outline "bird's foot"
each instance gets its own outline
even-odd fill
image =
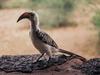
[[[53,58],[49,58],[47,62],[49,63],[47,64],[51,64],[51,65],[55,63],[55,59]]]

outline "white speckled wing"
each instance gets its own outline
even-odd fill
[[[52,38],[46,33],[38,30],[37,32],[36,30],[36,35],[38,39],[39,39],[43,42],[47,44],[56,48],[58,48],[58,46]]]

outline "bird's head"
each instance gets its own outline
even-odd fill
[[[27,12],[23,13],[18,19],[17,22],[18,22],[23,19],[28,19],[36,24],[40,23],[39,22],[38,14],[35,12]]]

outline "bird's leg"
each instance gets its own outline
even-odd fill
[[[38,59],[36,61],[37,63],[40,59],[41,58],[42,58],[45,53],[42,53],[42,55],[38,57]]]
[[[54,49],[56,48],[49,46],[49,47],[49,48],[46,53],[49,58],[47,59],[48,63],[52,64],[55,60],[56,51],[57,53],[58,51]]]

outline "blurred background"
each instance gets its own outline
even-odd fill
[[[26,19],[21,21],[18,23],[16,22],[19,16],[23,13],[27,11],[35,11],[39,14],[40,22],[40,27],[52,37],[56,41],[59,46],[59,47],[74,53],[78,54],[87,58],[100,57],[100,0],[0,0],[0,55],[26,55],[30,54],[39,53],[34,47],[31,42],[29,35],[29,27],[30,21],[26,20]]]

